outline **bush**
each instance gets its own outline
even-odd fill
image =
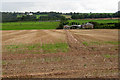
[[[94,25],[94,29],[119,29],[120,23],[102,23],[92,22],[88,22],[91,23]]]
[[[62,22],[60,22],[59,26],[55,29],[63,29],[64,26]]]
[[[61,20],[59,26],[55,29],[63,29],[64,25],[66,25],[70,23],[65,20]]]
[[[119,23],[115,23],[115,27],[118,29],[120,29],[120,21]]]

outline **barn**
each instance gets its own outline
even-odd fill
[[[87,24],[79,25],[72,25],[70,26],[66,25],[65,24],[64,29],[93,29],[94,27],[95,26],[91,23],[85,23]]]

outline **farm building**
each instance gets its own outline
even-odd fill
[[[79,25],[72,25],[70,26],[66,25],[65,24],[64,29],[89,29],[87,28],[92,29],[93,29],[93,27],[94,25],[90,23],[85,23],[87,24]]]

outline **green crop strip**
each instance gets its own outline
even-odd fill
[[[40,45],[42,44],[38,44],[24,45],[9,45],[5,46],[5,51],[9,53],[26,53],[39,54],[52,53],[64,52],[68,52],[68,50],[69,48],[67,43],[56,43],[52,44],[44,44]]]

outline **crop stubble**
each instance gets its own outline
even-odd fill
[[[28,78],[35,77],[54,78],[58,77],[61,78],[70,77],[74,78],[83,77],[81,78],[88,77],[118,77],[118,45],[108,43],[104,43],[107,41],[116,42],[118,41],[118,30],[114,30],[110,29],[111,30],[31,30],[7,31],[3,31],[3,36],[2,34],[3,40],[3,57],[2,55],[3,63],[3,77],[30,77]],[[23,54],[13,53],[12,55],[8,50],[4,49],[6,45],[26,44],[27,45],[35,44],[40,43],[40,45],[45,44],[50,44],[59,43],[57,42],[67,43],[69,46],[69,51],[67,52],[50,53],[44,54],[30,54],[27,52]],[[109,54],[109,57],[105,56]]]

